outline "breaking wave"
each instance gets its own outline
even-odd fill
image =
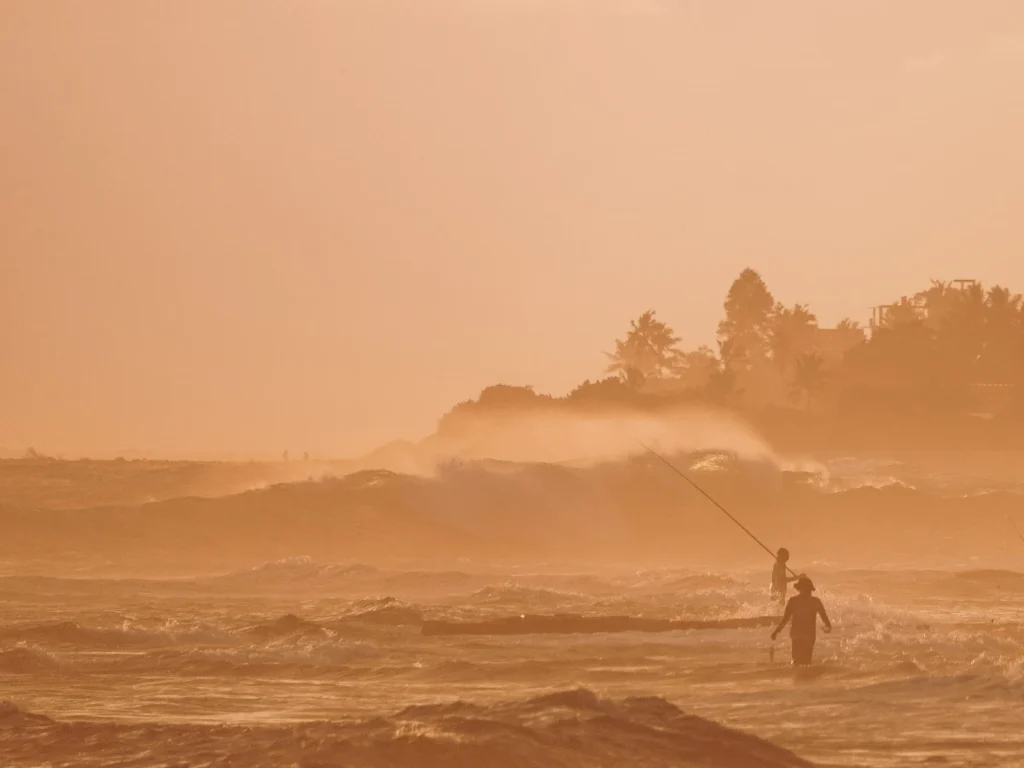
[[[174,622],[164,622],[162,627],[145,627],[131,624],[127,619],[120,626],[104,627],[89,627],[74,621],[61,621],[37,623],[0,627],[0,642],[17,643],[21,642],[55,646],[66,646],[80,648],[141,648],[172,643],[215,643],[224,639],[223,633],[213,628],[198,625],[184,626]]]
[[[246,727],[225,725],[113,724],[85,722],[59,722],[25,711],[10,702],[0,702],[0,745],[7,765],[17,766],[74,760],[77,766],[106,765],[131,760],[136,743],[147,744],[147,760],[153,763],[194,764],[228,763],[239,767],[298,764],[379,766],[440,765],[471,768],[487,765],[530,765],[539,768],[571,768],[635,765],[657,768],[716,765],[755,768],[810,768],[811,763],[767,741],[688,714],[660,697],[606,699],[585,688],[488,705],[459,702],[408,707],[396,713],[360,722],[305,723],[289,727]]]
[[[358,562],[430,557],[455,562],[469,558],[491,560],[681,558],[715,567],[752,561],[763,556],[703,497],[653,459],[640,457],[597,467],[479,463],[451,467],[431,478],[376,471],[279,485],[220,498],[174,499],[133,508],[107,508],[81,511],[0,509],[0,558],[65,561],[82,557],[139,572],[159,566],[194,570],[200,563],[221,570],[224,587],[263,590],[270,583],[288,591],[313,587],[358,590],[383,578],[379,569]],[[921,553],[919,562],[949,563],[952,557],[1009,555],[1007,535],[1024,499],[1009,482],[976,496],[913,477],[896,477],[887,465],[882,481],[869,471],[815,473],[780,471],[768,465],[718,458],[686,463],[703,489],[740,516],[747,526],[809,558],[852,564],[893,564],[910,552]],[[393,593],[424,579],[457,593],[483,586],[462,570],[415,574],[407,570],[394,576]],[[240,562],[265,561],[265,565],[239,571]]]

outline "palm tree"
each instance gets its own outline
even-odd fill
[[[983,323],[986,306],[986,295],[980,283],[973,283],[960,290],[957,297],[957,308],[968,321],[978,326]]]
[[[817,328],[817,318],[805,305],[797,304],[792,308],[786,308],[781,303],[776,305],[770,323],[770,339],[772,358],[784,376],[793,365],[793,361],[799,354],[808,352]]]
[[[983,342],[972,364],[971,378],[977,381],[984,380],[1010,382],[1018,380],[1024,367],[1024,314],[1022,310],[1022,297],[1000,286],[993,286],[984,298]]]
[[[677,346],[680,340],[669,326],[655,318],[655,311],[649,310],[631,323],[631,328],[624,340],[615,340],[615,353],[605,353],[610,361],[607,372],[618,375],[622,380],[634,387],[639,388],[647,378],[670,375],[676,371],[681,362],[681,353]]]
[[[917,303],[906,297],[902,297],[900,301],[888,307],[883,323],[884,326],[891,329],[906,325],[912,325],[922,323],[921,308]]]
[[[837,323],[835,330],[841,334],[844,340],[844,345],[847,349],[855,347],[858,344],[865,341],[867,337],[864,328],[858,321],[848,318],[844,318]]]
[[[937,331],[937,351],[941,359],[942,374],[945,380],[961,383],[971,376],[969,368],[983,351],[987,340],[987,321],[989,316],[985,294],[980,284],[975,282],[961,289],[949,291],[949,307]]]
[[[929,288],[916,294],[914,298],[922,301],[930,314],[941,315],[953,296],[953,290],[948,282],[933,279]]]
[[[1020,327],[1022,319],[1022,298],[1020,294],[1012,294],[1009,289],[999,286],[994,286],[989,290],[985,300],[985,321],[990,339],[1012,331]]]
[[[822,390],[827,379],[827,373],[824,367],[825,363],[824,358],[818,353],[800,355],[796,360],[792,382],[792,393],[794,397],[805,396],[806,410],[810,411],[813,397]]]

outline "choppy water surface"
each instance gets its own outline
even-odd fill
[[[0,502],[0,765],[372,766],[800,766],[1022,766],[1024,750],[1024,550],[1007,518],[1023,521],[1020,458],[975,459],[980,468],[953,472],[957,459],[839,458],[826,461],[827,483],[810,487],[706,475],[757,530],[794,548],[794,566],[811,574],[837,629],[819,636],[814,672],[794,677],[782,638],[773,647],[767,630],[439,638],[420,634],[424,619],[478,620],[524,613],[712,619],[766,615],[769,563],[735,527],[660,468],[469,470],[427,480],[390,475],[298,484],[216,498],[76,509],[61,465],[33,466],[30,483],[11,465],[3,471],[11,501]],[[152,466],[96,468],[130,478],[145,492]],[[410,560],[417,549],[431,559]]]
[[[12,764],[33,764],[33,714],[69,721],[120,723],[111,751],[135,742],[135,760],[184,759],[188,765],[216,753],[218,740],[242,743],[256,733],[276,744],[313,740],[300,724],[328,720],[350,729],[338,742],[378,739],[367,755],[397,748],[395,727],[444,741],[470,713],[452,705],[459,700],[479,707],[471,714],[491,728],[513,716],[508,734],[540,729],[517,747],[528,751],[548,721],[529,717],[548,706],[550,719],[577,721],[595,706],[620,726],[653,714],[630,711],[629,697],[657,697],[689,713],[763,737],[817,764],[897,767],[927,760],[958,765],[1019,765],[1024,753],[1024,575],[1009,571],[821,571],[816,579],[837,631],[818,637],[819,674],[796,680],[786,664],[788,648],[779,640],[773,662],[766,631],[752,630],[501,637],[422,637],[422,618],[477,619],[523,612],[711,618],[756,615],[766,612],[762,573],[692,573],[681,570],[553,573],[485,569],[442,572],[387,570],[357,565],[325,565],[299,559],[215,577],[159,581],[46,579],[10,576],[0,580],[0,683],[11,706],[0,718],[18,722],[0,733],[0,743]],[[649,739],[634,725],[621,733],[615,759],[651,760]],[[234,734],[221,723],[248,727]]]

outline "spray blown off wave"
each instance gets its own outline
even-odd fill
[[[899,463],[830,459],[824,472],[791,472],[776,461],[719,451],[673,455],[671,460],[773,546],[784,543],[794,554],[793,565],[812,574],[837,630],[818,639],[813,674],[793,676],[786,663],[789,651],[747,620],[778,609],[766,601],[769,560],[721,512],[657,461],[642,454],[601,464],[449,463],[428,476],[377,470],[282,484],[232,495],[71,509],[45,504],[0,508],[0,686],[13,704],[1,710],[0,750],[9,764],[82,764],[83,752],[112,765],[177,761],[255,765],[287,763],[427,764],[700,765],[699,754],[712,754],[720,765],[790,764],[766,748],[682,715],[679,710],[752,734],[822,764],[899,768],[922,761],[1014,767],[1024,751],[1020,730],[1024,636],[1020,548],[1006,517],[1018,515],[1021,496],[1011,477],[990,471],[977,485]],[[483,622],[524,614],[696,621],[739,620],[714,631],[595,632],[569,636],[435,636],[426,622]],[[704,732],[729,748],[695,747]]]
[[[751,564],[765,555],[737,534],[735,526],[700,495],[651,456],[592,467],[491,462],[450,465],[431,478],[375,471],[279,485],[226,497],[174,499],[135,507],[111,507],[82,510],[0,508],[0,567],[5,559],[23,573],[44,560],[91,569],[195,572],[199,567],[222,569],[306,553],[319,560],[416,558],[554,561],[580,559],[686,561],[706,567]],[[783,471],[773,464],[723,454],[677,455],[673,461],[773,547],[784,544],[807,558],[851,565],[946,565],[981,558],[992,564],[1012,565],[1021,548],[1007,519],[1018,514],[1023,498],[1011,486],[980,495],[948,494],[938,487],[849,482],[865,470],[812,474]]]

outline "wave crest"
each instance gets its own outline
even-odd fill
[[[466,768],[488,765],[530,765],[539,768],[634,765],[658,768],[705,765],[742,766],[749,768],[812,768],[810,763],[775,745],[684,712],[663,698],[604,699],[588,689],[575,689],[500,704],[480,705],[463,702],[409,707],[393,715],[361,722],[303,723],[284,729],[271,726],[192,725],[61,722],[25,712],[10,702],[0,702],[0,725],[11,727],[2,738],[6,758],[13,761],[57,762],[82,757],[84,745],[88,745],[86,765],[126,763],[139,743],[146,743],[152,763],[199,764],[214,754],[241,768],[271,764],[345,764],[378,766],[437,765]],[[18,727],[28,723],[38,727],[18,731]]]

